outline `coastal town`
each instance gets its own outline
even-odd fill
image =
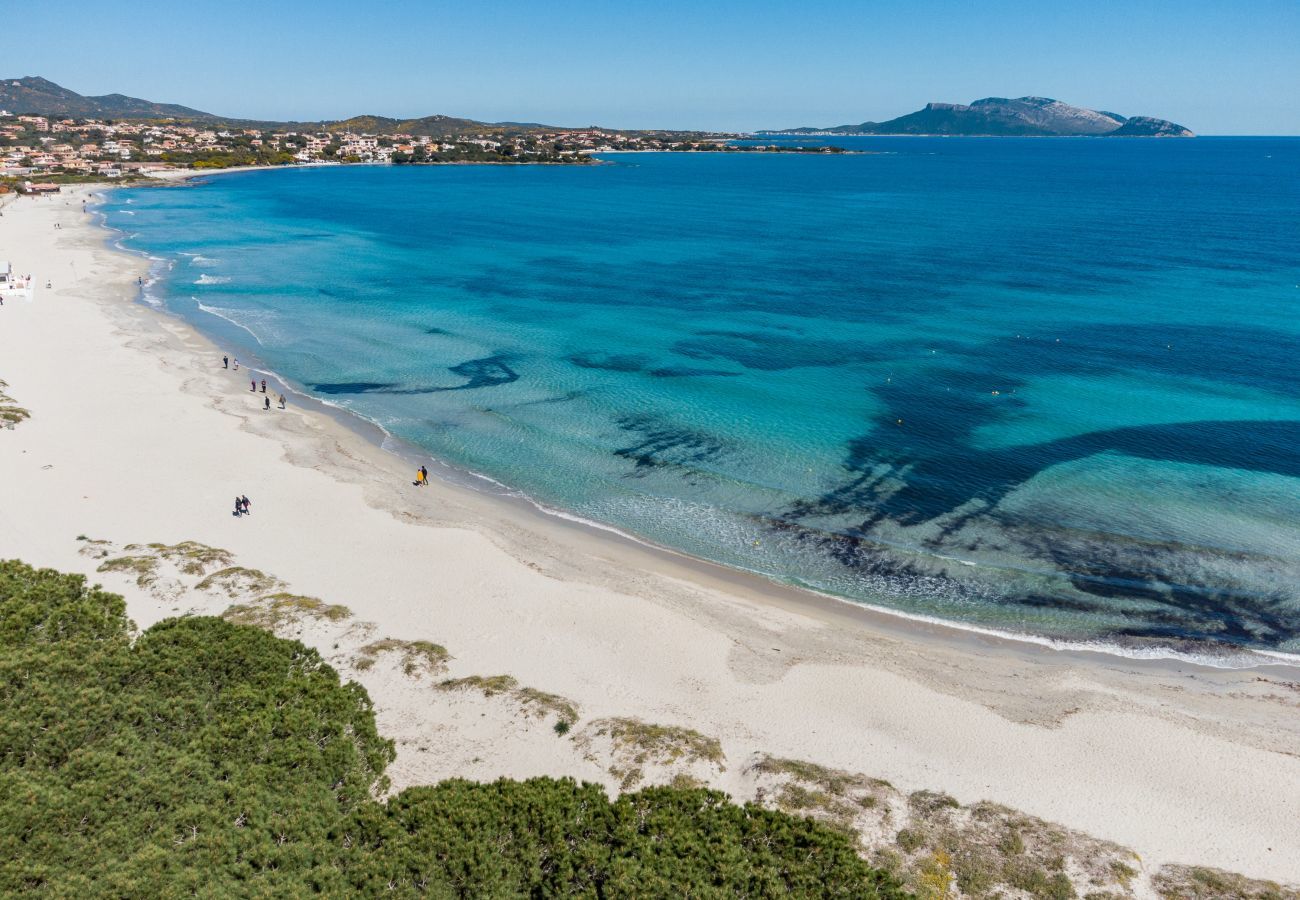
[[[35,178],[51,182],[99,179],[125,179],[162,175],[174,170],[227,168],[236,166],[313,165],[359,163],[408,164],[455,163],[519,163],[584,164],[596,153],[639,151],[714,152],[844,152],[837,148],[799,148],[773,145],[738,147],[730,141],[739,136],[683,132],[623,132],[598,128],[551,130],[539,126],[481,127],[437,135],[404,133],[372,133],[329,126],[285,127],[240,127],[167,121],[134,121],[18,115],[0,109],[0,183],[16,183],[21,189]]]

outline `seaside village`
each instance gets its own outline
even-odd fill
[[[0,182],[28,192],[55,191],[57,182],[73,179],[115,179],[164,174],[170,170],[235,166],[346,163],[471,162],[583,162],[589,154],[622,150],[699,150],[727,148],[721,141],[671,134],[628,134],[598,129],[523,132],[509,135],[496,131],[470,131],[443,137],[421,135],[210,127],[161,122],[136,122],[16,115],[0,109]]]

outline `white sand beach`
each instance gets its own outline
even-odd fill
[[[81,203],[94,188],[74,187],[46,199],[3,197],[0,255],[36,281],[30,298],[9,298],[0,310],[0,380],[32,418],[0,433],[0,556],[83,574],[124,595],[139,628],[188,611],[215,614],[266,589],[198,587],[199,575],[158,565],[146,579],[131,571],[96,571],[130,544],[197,542],[226,550],[233,564],[273,578],[278,589],[347,607],[351,615],[303,616],[283,623],[279,633],[300,638],[371,692],[382,732],[398,741],[394,788],[459,776],[476,779],[566,774],[619,789],[690,775],[746,801],[764,786],[758,761],[766,756],[810,762],[886,780],[900,791],[945,791],[964,805],[985,799],[1133,849],[1144,876],[1165,862],[1213,866],[1257,877],[1300,883],[1300,670],[1283,666],[1236,670],[1054,650],[875,614],[681,558],[449,483],[413,487],[411,466],[334,419],[291,402],[284,412],[249,391],[250,370],[223,371],[220,349],[183,323],[136,302],[144,260],[113,249]],[[716,737],[721,751],[633,759],[619,746],[617,722],[630,718]],[[360,661],[379,638],[436,642],[451,654],[439,677],[404,672],[396,660]],[[518,682],[447,690],[438,681],[499,674]],[[577,718],[564,736],[553,728],[560,697],[575,706]],[[251,498],[252,515],[232,516],[235,495]]]

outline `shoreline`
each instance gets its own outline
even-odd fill
[[[839,623],[864,623],[905,637],[918,628],[959,649],[969,640],[1006,642],[1008,653],[1022,652],[1028,647],[1060,653],[1083,662],[1099,656],[1136,663],[1173,663],[1223,670],[1292,669],[1300,676],[1300,654],[1266,648],[1184,641],[1122,643],[1105,638],[1085,639],[1006,630],[993,626],[913,612],[817,590],[771,575],[698,556],[612,525],[548,505],[490,476],[430,455],[429,451],[395,435],[363,414],[316,396],[258,360],[255,348],[244,346],[259,366],[256,371],[276,380],[279,392],[288,392],[384,452],[392,454],[414,469],[423,463],[434,466],[432,474],[441,481],[540,516],[543,522],[582,529],[592,538],[625,542],[652,555],[659,564],[676,563],[687,577],[710,577],[731,587],[759,593],[765,601]],[[249,166],[180,175],[167,180],[190,185],[208,175],[327,167],[319,165]],[[170,262],[120,244],[129,235],[109,225],[101,210],[102,198],[90,203],[87,210],[100,216],[98,224],[107,234],[119,236],[112,246],[121,253],[153,261]],[[164,307],[142,304],[192,329],[215,347],[216,338],[195,322]],[[247,332],[248,328],[199,304],[203,311]],[[611,151],[616,153],[667,152],[673,151]]]
[[[459,673],[506,671],[543,690],[558,689],[591,715],[624,713],[720,733],[729,760],[761,749],[886,777],[911,789],[947,789],[964,802],[988,798],[1132,845],[1148,860],[1218,865],[1279,878],[1300,879],[1300,840],[1283,832],[1300,799],[1275,790],[1298,773],[1296,707],[1267,675],[1295,679],[1294,667],[1269,664],[1243,671],[1047,648],[884,613],[610,535],[549,513],[449,483],[411,491],[404,462],[333,418],[299,408],[265,418],[211,366],[215,345],[185,321],[128,299],[143,259],[107,248],[107,232],[72,211],[80,224],[24,232],[17,212],[0,222],[0,237],[50,264],[18,264],[42,276],[57,268],[54,285],[0,324],[0,375],[34,419],[0,438],[7,469],[0,479],[24,520],[0,513],[3,555],[87,573],[127,596],[131,616],[143,627],[177,610],[135,584],[102,578],[71,540],[78,529],[115,542],[200,539],[231,550],[301,589],[375,619],[378,632],[446,641]],[[428,721],[429,693],[360,677],[342,665],[339,673],[368,685],[384,726],[440,733],[452,759],[428,760],[401,746],[393,781],[409,785],[449,771],[467,776],[561,774],[590,779],[601,771],[558,754],[555,736],[515,735],[526,751],[492,746],[499,734],[468,750]],[[91,346],[121,376],[166,384],[143,410],[139,396],[99,386],[81,360],[42,360],[41,342]],[[208,480],[246,479],[254,472],[256,515],[246,524],[209,518]],[[42,476],[15,448],[95,470],[69,484]],[[140,466],[201,474],[161,488]],[[92,421],[101,430],[86,462],[77,438]],[[23,201],[22,218],[58,209],[57,200]],[[739,792],[734,768],[717,785]]]

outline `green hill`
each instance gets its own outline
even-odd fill
[[[115,93],[101,96],[84,96],[37,76],[0,80],[0,108],[16,114],[90,118],[159,118],[216,119],[211,114],[180,105],[156,103]]]
[[[391,134],[398,133],[443,138],[470,133],[525,134],[533,132],[558,130],[553,126],[547,126],[534,123],[488,123],[470,119],[436,115],[413,119],[397,119],[374,115],[362,115],[343,120],[322,123],[323,129],[332,132],[357,132],[375,134]]]

